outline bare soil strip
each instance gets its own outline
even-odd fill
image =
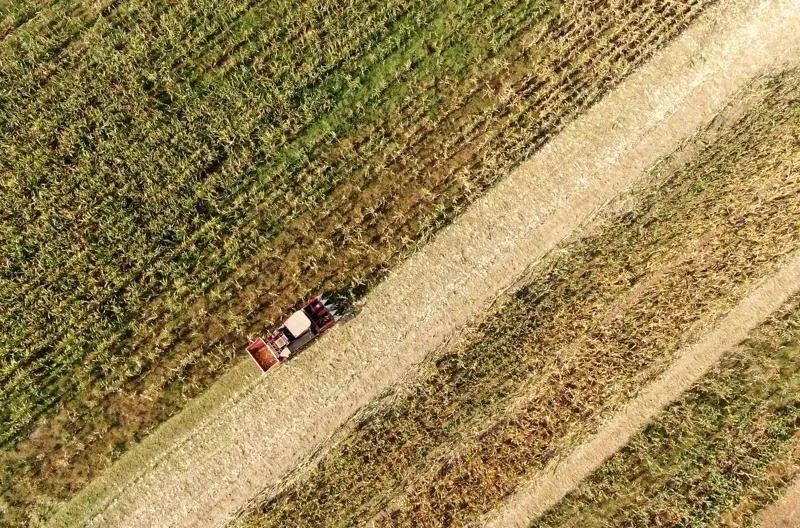
[[[657,380],[644,389],[642,393],[629,403],[586,442],[564,459],[551,464],[542,472],[542,476],[529,485],[521,489],[507,501],[506,505],[492,516],[485,525],[491,527],[524,527],[559,501],[612,455],[628,443],[629,439],[650,421],[652,417],[687,390],[720,359],[724,353],[745,339],[749,333],[800,289],[800,253],[797,253],[778,272],[763,283],[726,316],[700,341],[684,350],[672,366]]]
[[[270,487],[328,439],[349,416],[407,373],[432,350],[481,312],[522,273],[588,219],[603,204],[632,185],[647,168],[680,145],[681,141],[713,118],[730,96],[752,77],[798,55],[790,37],[800,20],[797,3],[732,0],[721,3],[622,85],[488,193],[454,223],[398,269],[367,298],[358,317],[323,339],[287,366],[255,381],[248,375],[240,381],[226,377],[226,388],[190,408],[132,451],[105,475],[91,484],[52,518],[52,526],[187,526],[224,524],[259,490]]]
[[[580,236],[542,259],[514,292],[461,331],[456,342],[429,355],[408,380],[391,388],[356,414],[326,447],[320,458],[291,473],[275,495],[244,513],[240,525],[252,528],[284,528],[288,526],[356,526],[373,524],[389,528],[424,526],[464,526],[478,520],[539,474],[552,458],[566,456],[672,364],[680,351],[700,338],[768,276],[774,274],[788,254],[798,249],[800,225],[800,183],[790,169],[800,164],[795,138],[800,134],[800,69],[794,68],[750,82],[716,118],[678,151],[647,172],[645,187],[627,192],[580,230]],[[769,429],[789,429],[783,412]]]
[[[748,335],[747,339],[725,352],[722,358],[687,391],[655,416],[648,425],[559,502],[531,524],[528,528],[605,528],[611,526],[641,527],[660,526],[706,528],[755,526],[758,514],[781,497],[800,476],[800,295],[796,294]],[[612,417],[619,408],[604,414]]]
[[[800,527],[800,481],[797,481],[787,490],[783,497],[763,510],[759,515],[759,523],[762,528],[795,528]]]

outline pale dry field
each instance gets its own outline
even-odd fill
[[[256,493],[273,487],[285,474],[319,448],[357,410],[413,370],[414,365],[443,343],[468,321],[482,312],[536,261],[570,235],[618,193],[630,187],[644,171],[714,117],[731,95],[752,77],[798,58],[797,42],[790,37],[800,32],[800,3],[732,0],[721,2],[635,74],[488,193],[453,224],[399,268],[367,298],[358,316],[321,340],[293,362],[263,378],[254,378],[243,365],[233,370],[217,388],[123,458],[116,467],[90,485],[52,518],[51,526],[185,526],[225,524]]]
[[[655,381],[642,389],[641,393],[616,414],[608,418],[600,430],[566,457],[553,462],[531,482],[517,491],[509,500],[486,520],[485,526],[492,528],[530,526],[531,522],[557,503],[622,447],[655,416],[696,382],[729,350],[747,338],[748,334],[800,289],[800,254],[793,254],[780,270],[761,284],[722,319],[703,338],[680,352],[672,366]],[[785,518],[785,511],[779,510],[772,517]]]

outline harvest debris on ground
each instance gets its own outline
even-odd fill
[[[466,525],[486,513],[546,463],[565,452],[669,365],[680,346],[706,331],[715,320],[742,299],[749,285],[772,273],[786,255],[800,250],[800,182],[787,168],[800,161],[795,139],[800,132],[800,72],[796,70],[762,81],[742,96],[750,106],[741,118],[700,135],[673,160],[667,159],[649,176],[650,185],[626,198],[632,205],[593,229],[598,233],[580,239],[544,260],[519,291],[464,334],[457,345],[434,356],[420,370],[418,380],[388,395],[352,424],[352,430],[316,463],[316,469],[283,490],[246,517],[247,526],[322,525],[360,525],[370,521],[376,526]]]
[[[2,395],[3,486],[11,502],[65,498],[151,428],[175,412],[240,358],[241,340],[281,314],[298,299],[323,289],[357,297],[493,182],[599,98],[711,3],[707,0],[670,3],[609,0],[571,8],[543,0],[484,2],[358,2],[346,10],[334,4],[254,3],[232,7],[218,0],[196,3],[101,2],[75,7],[65,19],[61,3],[15,8],[2,48],[3,105],[16,111],[2,116],[4,244],[9,279],[2,291]]]
[[[797,295],[746,320],[735,317],[772,286],[774,302],[789,298],[800,236],[800,4],[795,0],[556,0],[303,2],[0,0],[0,526],[462,526],[489,523],[552,526],[710,526],[788,522],[798,475]],[[679,385],[575,480],[550,502],[532,492],[605,427],[683,365],[684,356],[727,325],[747,340],[711,356],[688,386]],[[337,299],[353,308],[349,318],[308,332],[260,378],[243,349],[258,336],[297,337],[307,330],[286,317],[310,299]]]

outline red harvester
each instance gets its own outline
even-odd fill
[[[301,309],[295,312],[278,328],[266,338],[257,338],[248,345],[247,351],[262,371],[266,372],[275,365],[286,361],[295,353],[314,339],[335,325],[340,317],[331,303],[319,294],[310,299]]]

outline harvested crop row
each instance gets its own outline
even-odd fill
[[[752,522],[755,514],[778,495],[800,472],[800,298],[796,297],[752,334],[746,343],[727,354],[719,368],[708,374],[686,395],[663,412],[652,424],[609,460],[589,479],[533,525],[537,528],[554,527],[631,526],[686,526],[699,527],[729,525],[746,526]]]
[[[643,273],[627,298],[594,327],[568,344],[550,364],[534,363],[536,373],[522,401],[515,403],[506,415],[436,461],[433,470],[407,486],[404,499],[388,508],[378,525],[447,525],[452,519],[460,523],[485,511],[516,486],[524,475],[543,465],[566,444],[596,425],[600,414],[627,400],[643,383],[657,375],[672,356],[687,327],[700,327],[732,300],[729,296],[749,280],[761,276],[774,262],[799,245],[800,183],[789,169],[800,161],[797,139],[800,112],[797,71],[774,82],[766,95],[767,101],[716,140],[692,162],[678,170],[661,190],[647,198],[634,213],[640,230],[628,239],[620,233],[594,249],[607,254],[625,248],[638,256],[628,256],[616,273]],[[683,206],[705,209],[681,217]],[[483,339],[490,343],[498,340],[493,331]],[[682,234],[670,230],[682,224]],[[664,220],[673,224],[662,232]],[[765,149],[761,143],[774,141]],[[773,130],[772,123],[783,123]]]
[[[190,15],[182,3],[149,10],[134,2],[123,2],[108,20],[99,21],[62,61],[71,66],[30,84],[37,92],[0,135],[10,157],[4,170],[3,249],[10,259],[2,277],[3,362],[0,366],[5,442],[3,488],[13,505],[45,491],[60,497],[80,486],[97,467],[105,466],[141,431],[170,415],[232,363],[244,335],[279,315],[290,301],[320,288],[359,293],[423,238],[625,76],[711,2],[600,1],[552,13],[549,2],[517,1],[496,4],[455,2],[357,4],[369,12],[357,24],[336,13],[297,10],[307,18],[308,36],[293,39],[287,53],[242,38],[259,17],[258,5],[249,6],[228,32],[199,24],[200,39],[181,25]],[[307,53],[335,31],[355,47],[307,57]],[[203,64],[186,80],[148,66],[152,60],[185,70],[196,61]],[[183,41],[199,42],[195,52],[182,50]],[[42,450],[58,454],[42,460],[36,456]],[[260,82],[275,73],[275,84]]]
[[[605,221],[598,233],[578,241],[558,253],[531,276],[531,283],[423,369],[420,380],[391,394],[356,421],[355,428],[322,457],[317,467],[243,519],[244,526],[279,526],[351,525],[371,519],[378,525],[407,526],[464,524],[492,508],[521,482],[597,424],[600,414],[614,409],[665,368],[679,348],[744,295],[752,281],[769,273],[786,252],[800,248],[796,233],[800,227],[800,184],[787,168],[800,161],[800,150],[796,143],[800,113],[797,71],[753,88],[760,104],[743,118],[719,131],[710,130],[693,145],[696,155],[684,163],[678,156],[651,175],[660,185],[637,193],[633,210]]]

